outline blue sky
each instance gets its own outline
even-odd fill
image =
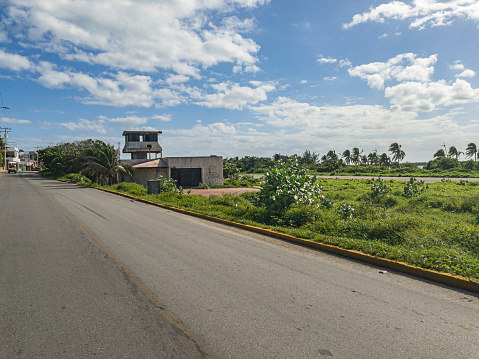
[[[479,0],[455,0],[378,1],[370,0],[101,0],[2,0],[0,4],[0,89],[3,105],[11,109],[0,112],[0,127],[10,127],[9,142],[24,150],[70,141],[92,138],[123,146],[122,131],[137,129],[163,130],[160,140],[165,156],[218,155],[225,157],[303,153],[307,149],[321,154],[358,147],[366,152],[386,152],[393,141],[401,144],[408,161],[428,161],[444,143],[463,151],[469,142],[479,143]]]

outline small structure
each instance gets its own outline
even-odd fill
[[[6,151],[6,156],[5,161],[6,167],[4,168],[8,168],[9,164],[15,162],[17,167],[18,168],[19,168],[20,158],[19,153],[20,155],[19,149],[15,147],[11,147],[7,146]]]
[[[221,156],[175,157],[162,158],[163,151],[158,142],[158,136],[163,132],[159,131],[124,131],[122,136],[125,136],[125,145],[123,149],[123,153],[131,153],[131,160],[124,160],[132,165],[134,169],[133,178],[133,182],[147,187],[148,180],[156,180],[160,175],[167,179],[175,179],[178,185],[184,187],[196,187],[201,183],[209,186],[218,185],[223,185],[223,161]],[[151,159],[151,154],[155,154],[155,160]],[[160,158],[156,158],[159,152]],[[125,177],[123,181],[129,181]]]

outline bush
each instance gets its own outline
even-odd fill
[[[183,194],[183,190],[181,186],[177,188],[176,182],[177,181],[173,179],[169,179],[169,180],[164,177],[160,175],[158,179],[160,182],[160,193],[170,192]],[[201,182],[200,185],[202,185]]]
[[[147,190],[144,186],[134,183],[121,182],[120,184],[116,184],[112,186],[113,189],[117,191],[129,194],[134,196],[138,196],[147,195]]]
[[[424,181],[418,181],[413,177],[411,177],[409,182],[406,183],[403,189],[403,193],[405,197],[409,198],[418,196],[428,189],[428,186],[426,185]]]
[[[63,179],[69,182],[74,183],[81,184],[86,186],[90,186],[92,183],[92,181],[86,177],[82,175],[73,173],[71,173],[63,177]]]
[[[275,216],[281,216],[294,204],[315,205],[319,205],[323,198],[321,195],[321,188],[317,182],[316,177],[311,177],[307,175],[305,167],[299,164],[297,158],[295,158],[285,161],[280,161],[274,166],[269,168],[264,177],[262,188],[258,195],[256,204],[264,207]]]

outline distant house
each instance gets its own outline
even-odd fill
[[[223,185],[223,161],[221,156],[175,157],[169,157],[163,158],[163,150],[157,140],[162,131],[124,131],[122,136],[125,136],[125,145],[123,149],[123,153],[131,153],[131,160],[122,160],[131,164],[134,169],[133,182],[147,187],[148,180],[158,179],[160,175],[168,179],[175,179],[178,185],[184,187],[195,187],[202,183],[210,186],[215,185]],[[153,154],[156,159],[151,159]]]

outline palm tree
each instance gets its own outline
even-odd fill
[[[478,160],[477,159],[478,150],[476,144],[474,143],[469,143],[467,146],[465,154],[467,158],[474,156],[474,161]]]
[[[351,161],[356,165],[360,164],[361,162],[361,154],[363,151],[361,150],[360,152],[359,148],[356,147],[352,149]]]
[[[98,141],[92,151],[92,154],[83,158],[83,167],[82,172],[94,175],[97,183],[101,183],[108,182],[109,185],[119,182],[119,172],[125,173],[127,176],[131,176],[132,168],[129,164],[121,163],[119,160],[119,155],[117,150],[115,150],[114,146]]]
[[[435,154],[434,153],[433,158],[438,159],[440,159],[446,157],[445,151],[442,149],[438,149],[440,150],[437,150]]]
[[[457,160],[458,158],[463,152],[456,150],[458,149],[454,146],[452,146],[449,148],[448,155],[450,157],[456,157]]]
[[[363,165],[368,165],[369,163],[368,156],[366,155],[362,155],[360,158],[362,166]]]
[[[387,154],[385,153],[384,153],[380,155],[379,160],[379,164],[380,166],[384,166],[388,168],[389,168],[391,164],[391,160]]]
[[[351,155],[351,153],[348,149],[346,150],[342,153],[342,157],[343,157],[346,164],[349,165],[350,165],[350,164],[352,160]]]
[[[379,164],[379,158],[376,151],[369,153],[367,157],[368,157],[369,163],[370,164],[375,166]]]
[[[405,158],[405,152],[401,149],[401,145],[400,145],[397,143],[392,143],[389,148],[389,152],[390,152],[392,156],[392,160],[395,161],[399,162]]]

